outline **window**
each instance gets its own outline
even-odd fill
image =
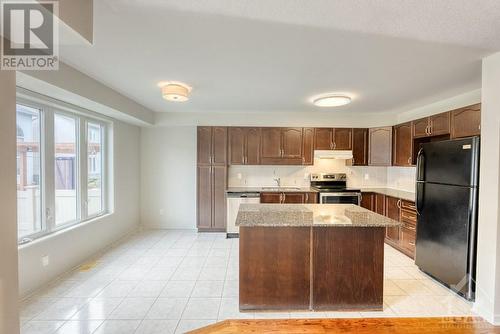
[[[23,237],[37,233],[43,229],[42,220],[41,163],[40,164],[41,154],[41,110],[22,105],[16,105],[17,141],[17,191],[18,231],[19,237]]]
[[[92,123],[87,123],[87,149],[88,163],[87,186],[87,197],[88,215],[93,216],[102,212],[103,206],[103,193],[102,195],[103,175],[102,171],[103,163],[103,159],[102,155],[103,149],[103,125]]]
[[[33,102],[29,99],[18,98],[17,111],[17,195],[18,217],[18,235],[22,243],[30,241],[35,238],[99,216],[108,212],[106,187],[107,173],[106,140],[110,123],[94,117],[79,109],[60,108],[38,102]]]
[[[78,211],[78,167],[77,150],[78,152],[77,141],[77,122],[75,118],[59,114],[54,114],[54,140],[55,164],[54,168],[55,194],[55,221],[56,225],[60,225],[77,221],[79,216]]]

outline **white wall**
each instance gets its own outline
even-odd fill
[[[500,216],[499,210],[500,204],[500,176],[500,81],[500,52],[483,60],[482,83],[481,139],[479,210],[477,263],[477,293],[475,309],[483,317],[490,321],[500,325],[500,230],[499,226]]]
[[[16,197],[16,131],[15,90],[15,71],[0,71],[0,194],[0,334],[14,334],[19,333],[18,303],[17,240]]]
[[[20,295],[24,296],[65,272],[73,268],[92,255],[139,227],[140,179],[140,155],[139,151],[140,131],[139,127],[116,121],[113,127],[113,155],[114,185],[112,190],[114,195],[114,212],[106,217],[87,223],[72,228],[35,241],[19,248],[19,273]],[[41,256],[49,255],[50,265],[44,268],[41,263]]]
[[[196,126],[181,127],[141,128],[141,223],[148,227],[192,229],[196,228]]]

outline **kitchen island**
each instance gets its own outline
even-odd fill
[[[385,227],[397,227],[400,223],[355,205],[347,204],[241,204],[239,210],[236,223],[240,228],[240,242],[239,246],[240,268],[239,278],[240,282],[239,305],[242,310],[383,310],[383,268]]]

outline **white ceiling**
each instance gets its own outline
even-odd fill
[[[201,112],[282,111],[299,112],[318,110],[307,101],[311,95],[328,91],[344,91],[354,94],[354,103],[334,110],[364,112],[394,112],[479,88],[481,79],[481,58],[500,48],[500,0],[466,0],[314,0],[213,0],[207,1],[185,0],[95,0],[95,37],[93,46],[63,46],[60,53],[63,61],[157,112],[197,111]],[[162,99],[156,83],[162,80],[179,80],[193,86],[192,99],[184,104],[168,102]]]

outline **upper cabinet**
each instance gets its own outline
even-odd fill
[[[368,128],[353,128],[352,131],[352,144],[353,158],[349,165],[358,166],[366,166],[368,163]]]
[[[261,133],[262,137],[261,142],[261,164],[278,164],[276,165],[282,164],[301,165],[303,160],[302,150],[303,151],[303,128],[262,128]]]
[[[260,158],[261,132],[260,128],[234,127],[229,128],[229,163],[232,165],[258,165],[260,162]]]
[[[372,166],[391,166],[392,138],[392,127],[380,127],[378,128],[369,128],[369,136],[368,140],[369,144],[369,155],[368,164]]]
[[[197,127],[197,165],[214,165],[227,166],[227,127]]]
[[[480,135],[481,113],[481,104],[473,105],[451,111],[451,116],[452,132],[451,134],[452,138],[456,138],[473,136]]]
[[[303,146],[302,151],[303,155],[302,164],[305,165],[313,165],[314,163],[314,128],[304,128],[303,131]]]
[[[412,122],[401,124],[394,126],[393,131],[393,166],[412,166],[413,155],[412,146],[413,148],[412,127]]]
[[[352,150],[352,128],[315,128],[315,150]]]
[[[413,121],[413,138],[419,138],[435,136],[448,135],[450,134],[451,125],[450,120],[450,112],[445,112],[439,114],[424,118]]]

